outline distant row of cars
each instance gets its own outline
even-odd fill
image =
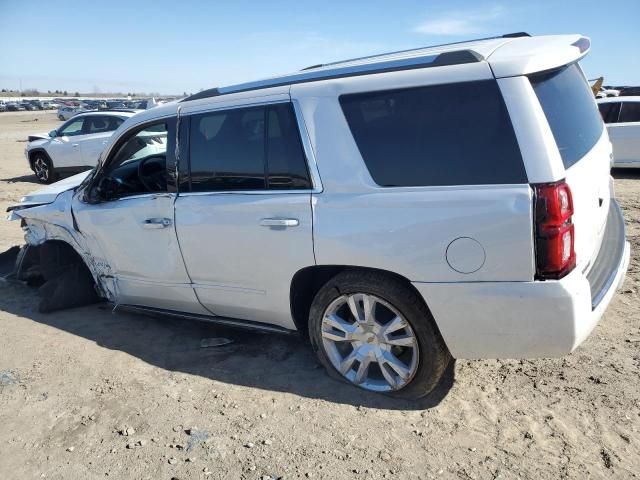
[[[159,102],[153,99],[148,99],[132,101],[130,100],[85,100],[81,102],[74,102],[70,105],[64,105],[59,108],[57,114],[59,120],[64,121],[78,114],[91,111],[99,110],[120,110],[125,109],[144,110],[165,102]]]
[[[0,101],[0,112],[9,111],[25,111],[48,110],[52,110],[58,108],[60,104],[53,102],[49,101],[31,100],[27,100],[19,102],[7,102],[7,103]]]
[[[93,99],[83,100],[73,99],[53,101],[35,100],[25,100],[18,102],[5,102],[0,99],[0,112],[11,111],[24,111],[53,110],[58,109],[57,116],[61,121],[67,120],[73,116],[79,113],[90,111],[112,109],[146,109],[163,102],[158,102],[154,99],[133,100],[119,99]]]

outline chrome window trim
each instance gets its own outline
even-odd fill
[[[153,200],[157,198],[174,198],[177,196],[175,192],[157,192],[153,193],[148,193],[126,196],[109,200],[101,203],[106,203],[123,201],[130,200],[149,198]]]
[[[312,194],[314,191],[310,189],[301,190],[303,189],[295,190],[274,190],[230,190],[214,191],[192,192],[180,192],[178,196],[180,197],[199,196],[224,195],[271,195],[294,194]]]
[[[193,192],[179,192],[179,196],[194,196],[226,194],[241,194],[262,195],[285,194],[316,193],[321,193],[323,189],[318,169],[314,152],[311,144],[309,134],[298,101],[289,97],[288,99],[267,100],[248,103],[242,103],[216,108],[207,108],[202,110],[185,112],[181,112],[180,118],[189,118],[195,115],[200,115],[212,112],[224,111],[241,108],[247,108],[258,107],[277,104],[292,104],[300,138],[303,148],[307,168],[312,184],[312,188],[308,189],[285,189],[247,190],[229,190]]]

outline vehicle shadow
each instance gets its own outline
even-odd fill
[[[44,186],[44,185],[39,182],[36,177],[35,174],[26,174],[28,175],[16,176],[17,177],[4,178],[0,179],[1,182],[14,183],[20,182],[31,183]]]
[[[36,290],[19,283],[0,282],[0,309],[27,319],[65,331],[92,341],[104,348],[125,352],[147,363],[166,370],[196,375],[225,383],[252,387],[266,390],[292,393],[303,397],[350,405],[393,410],[423,410],[437,406],[445,397],[454,384],[454,362],[451,363],[440,384],[431,394],[419,401],[405,401],[367,392],[330,378],[316,360],[309,344],[297,335],[263,334],[222,327],[210,323],[142,315],[125,312],[112,313],[112,307],[106,303],[47,314],[37,312],[38,297]],[[233,340],[231,344],[221,347],[201,348],[201,339],[223,337]]]
[[[46,187],[46,184],[39,182],[35,174],[28,174],[24,175],[7,178],[0,179],[0,182],[15,183],[19,182],[30,183],[43,187]],[[74,174],[59,174],[58,179],[56,180],[61,180],[73,175]]]
[[[613,168],[611,171],[611,175],[616,179],[640,179],[640,169],[636,168]]]

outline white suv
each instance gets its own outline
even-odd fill
[[[613,146],[614,167],[633,168],[640,168],[640,96],[623,96],[619,97],[599,99],[598,104],[599,109],[607,128],[608,134]]]
[[[43,183],[50,183],[58,178],[59,174],[83,171],[96,166],[98,158],[114,131],[128,118],[134,115],[136,111],[103,111],[76,115],[56,129],[46,134],[40,134],[30,135],[24,153],[30,167],[34,172],[38,180]]]
[[[12,208],[11,217],[22,221],[28,246],[20,257],[18,278],[44,281],[41,309],[47,311],[91,300],[94,281],[99,295],[121,308],[272,331],[303,333],[330,374],[365,389],[408,398],[420,398],[434,388],[452,357],[472,358],[564,356],[589,336],[622,281],[630,259],[623,218],[614,198],[609,168],[611,146],[586,79],[577,63],[589,50],[589,39],[576,35],[535,37],[510,36],[394,53],[317,66],[287,76],[201,92],[182,101],[148,110],[129,119],[110,140],[100,166],[78,185],[53,185]]]

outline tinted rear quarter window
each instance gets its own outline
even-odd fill
[[[577,65],[573,64],[559,69],[529,76],[532,86],[544,112],[557,145],[564,165],[567,169],[577,162],[589,152],[598,141],[603,131],[603,121],[595,104],[592,91]]]
[[[640,102],[623,102],[621,108],[619,122],[640,122]]]
[[[521,155],[505,104],[495,81],[477,81],[389,91],[384,91],[344,95],[340,97],[340,102],[351,131],[365,163],[374,181],[381,186],[435,186],[527,183],[527,179]]]

